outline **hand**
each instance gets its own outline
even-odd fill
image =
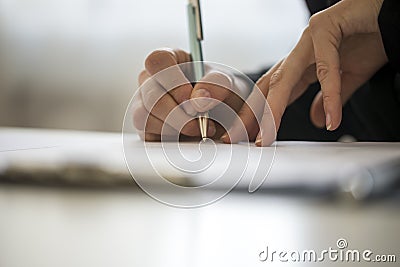
[[[337,4],[312,16],[298,43],[285,59],[278,63],[259,79],[256,85],[267,99],[274,119],[277,131],[286,107],[304,93],[310,84],[319,81],[321,85],[321,90],[316,96],[312,104],[310,111],[311,120],[316,126],[321,127],[325,126],[327,130],[333,131],[340,125],[342,114],[342,106],[360,86],[373,76],[387,61],[378,26],[378,16],[383,0],[343,0]],[[262,134],[269,131],[262,122],[261,129],[256,138],[256,145],[263,146],[271,145],[275,137],[270,134]],[[254,117],[245,105],[240,113],[241,120],[250,127],[257,128]],[[231,138],[224,136],[224,142],[239,142],[241,137],[233,134]],[[229,130],[234,134],[236,125]],[[257,93],[256,89],[253,94]]]
[[[200,134],[199,124],[196,117],[198,112],[210,111],[223,102],[230,106],[233,110],[238,111],[243,103],[242,98],[248,97],[250,86],[246,82],[230,74],[215,70],[211,66],[206,66],[206,75],[193,87],[190,81],[194,81],[187,64],[179,65],[191,61],[190,55],[184,51],[165,48],[157,50],[149,54],[145,61],[145,69],[140,73],[139,78],[140,91],[136,94],[133,100],[133,124],[142,139],[148,141],[159,141],[163,138],[173,137],[180,133],[183,139],[199,138]],[[207,136],[218,139],[224,131],[219,124],[210,119]]]

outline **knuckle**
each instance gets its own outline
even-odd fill
[[[149,77],[149,76],[146,70],[143,70],[139,73],[138,78],[138,83],[140,87]]]
[[[337,101],[341,102],[341,96],[340,92],[330,92],[329,94],[325,93],[323,93],[322,100],[323,98],[323,103],[336,103]]]
[[[177,63],[175,57],[173,53],[165,49],[157,49],[152,52],[146,57],[145,62],[145,68],[152,74],[154,74],[172,65]]]
[[[270,80],[268,72],[262,75],[256,83],[255,89],[256,87],[257,89],[258,90],[253,90],[253,93],[260,93],[265,97],[267,96],[268,88],[269,88],[269,84]]]
[[[281,83],[283,76],[283,71],[280,69],[278,69],[272,74],[269,83],[269,88],[272,89],[279,85]]]
[[[324,83],[327,78],[329,74],[329,65],[324,61],[319,60],[316,64],[317,73],[317,77],[320,83]]]
[[[180,49],[174,49],[173,52],[175,55],[178,63],[183,63],[192,61],[191,60],[191,55],[185,51]]]
[[[142,91],[141,89],[141,96],[143,101],[143,105],[145,106],[147,110],[151,110],[157,103],[161,101],[162,102],[167,96],[167,92],[166,92],[159,90],[154,86],[147,86],[145,89],[144,87]]]
[[[324,17],[323,13],[319,12],[311,16],[309,20],[309,30],[312,32],[319,28],[324,19]]]
[[[323,100],[323,102],[329,102],[329,101],[331,98],[331,96],[329,95],[324,94],[322,98]]]
[[[307,26],[303,31],[302,35],[305,36],[310,35],[310,30],[311,32],[310,27],[311,26]]]

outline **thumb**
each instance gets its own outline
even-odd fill
[[[325,114],[323,104],[322,92],[320,91],[319,91],[314,98],[310,108],[310,118],[312,123],[318,128],[324,128],[325,124]]]
[[[191,94],[191,102],[194,108],[198,112],[204,112],[208,111],[212,109],[220,103],[224,101],[229,95],[233,94],[233,83],[231,78],[226,74],[218,71],[214,71],[205,75],[194,87]]]
[[[365,79],[348,73],[343,73],[341,76],[342,91],[341,92],[341,101],[344,105],[350,98],[359,87],[363,84]],[[325,114],[323,100],[323,95],[321,90],[315,97],[311,105],[310,112],[310,118],[312,122],[315,126],[319,128],[323,128],[325,124]]]

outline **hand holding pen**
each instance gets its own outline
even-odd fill
[[[205,76],[192,86],[192,71],[181,67],[185,63],[191,62],[191,54],[179,49],[162,48],[151,52],[145,60],[145,69],[139,74],[139,91],[134,98],[133,123],[142,139],[148,141],[161,141],[161,133],[166,138],[176,136],[179,131],[183,140],[200,140],[201,134],[198,119],[198,114],[210,111],[216,108],[223,102],[237,112],[243,106],[243,101],[250,92],[249,84],[234,75],[216,70],[211,66],[205,65]],[[219,124],[210,119],[208,121],[207,138],[219,139],[225,131]],[[181,130],[180,122],[188,121]],[[174,111],[174,117],[169,116]]]

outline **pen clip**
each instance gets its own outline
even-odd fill
[[[203,33],[201,16],[200,5],[200,0],[189,0],[189,2],[192,6],[194,8],[194,12],[196,23],[196,29],[197,39],[199,40],[203,40]]]

